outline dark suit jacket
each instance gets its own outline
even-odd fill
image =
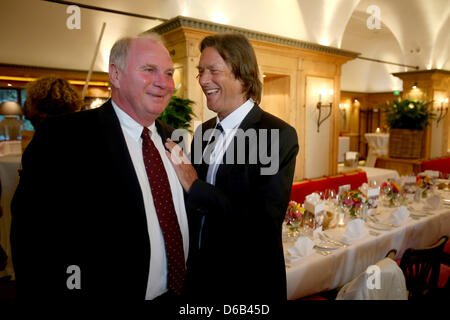
[[[40,127],[22,157],[23,169],[18,187],[12,202],[12,254],[17,280],[17,296],[35,298],[79,296],[93,298],[145,299],[149,269],[150,245],[145,211],[141,190],[118,119],[110,101],[99,108],[50,119]],[[81,290],[68,290],[66,283],[71,274],[66,273],[69,265],[78,265],[81,271]],[[171,128],[157,120],[157,130],[164,140],[171,135]]]
[[[282,226],[289,200],[298,149],[298,141],[295,129],[280,119],[262,110],[259,106],[255,105],[239,126],[247,133],[255,128],[258,142],[248,140],[245,144],[246,161],[240,164],[222,164],[217,171],[215,187],[205,182],[208,165],[204,163],[198,164],[199,154],[205,147],[208,139],[197,138],[208,129],[214,128],[216,121],[215,117],[201,126],[201,131],[197,129],[191,148],[191,159],[199,175],[199,179],[192,186],[186,201],[187,205],[195,215],[191,219],[190,229],[191,239],[190,246],[192,279],[188,287],[192,297],[196,299],[220,302],[231,301],[273,301],[286,299],[286,277],[282,243]],[[276,139],[280,146],[274,150],[279,154],[279,170],[273,175],[261,175],[261,169],[265,164],[259,156],[257,163],[251,163],[249,154],[258,154],[262,142],[267,142],[269,151]],[[265,138],[259,129],[278,129],[279,139],[273,136]],[[200,250],[196,250],[201,216],[206,216],[202,233]],[[238,140],[236,135],[224,157],[230,152],[230,147],[237,144]],[[198,149],[197,143],[202,143],[202,147]],[[234,155],[239,157],[240,149]]]

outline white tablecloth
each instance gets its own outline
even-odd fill
[[[344,162],[344,154],[350,150],[350,137],[339,137],[338,157],[338,162],[342,163],[343,162]]]
[[[0,156],[15,155],[21,155],[22,153],[22,145],[21,140],[13,140],[11,141],[1,141],[0,144]]]
[[[18,184],[19,180],[18,170],[20,165],[21,155],[9,155],[0,157],[0,181],[2,189],[1,198],[1,204],[3,211],[3,215],[0,219],[0,243],[8,255],[8,264],[6,268],[7,269],[0,273],[0,277],[10,275],[14,278],[13,268],[11,259],[10,236],[11,215],[10,208],[10,203]]]
[[[365,171],[369,182],[374,181],[376,181],[379,185],[389,179],[397,179],[400,177],[397,171],[388,169],[378,168],[363,166],[358,166],[358,169]],[[339,172],[343,171],[352,170],[352,168],[339,166],[338,169]]]
[[[386,256],[389,250],[397,249],[397,258],[402,256],[406,248],[419,248],[428,246],[435,242],[443,235],[450,235],[450,208],[443,207],[434,211],[432,215],[415,220],[409,217],[405,225],[385,231],[375,230],[381,234],[377,236],[370,235],[353,243],[349,247],[336,249],[329,256],[322,256],[316,252],[286,269],[287,277],[287,295],[290,300],[301,298],[312,294],[337,288],[352,280],[365,271],[368,266],[375,264]],[[381,213],[377,218],[382,220],[387,218],[394,209],[390,208],[378,208]],[[327,230],[328,234],[336,238],[345,231],[345,227]],[[284,242],[285,254],[286,250],[293,242]],[[448,191],[446,198],[450,198],[450,194]],[[423,203],[417,205],[423,206]]]
[[[378,156],[388,156],[389,134],[379,133],[365,133],[365,137],[368,142],[368,147],[369,147],[367,160],[366,161],[366,166],[374,167],[376,160]]]

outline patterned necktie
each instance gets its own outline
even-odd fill
[[[161,157],[158,151],[150,137],[148,128],[144,127],[141,137],[142,139],[142,148],[144,163],[151,189],[154,204],[164,239],[167,259],[168,271],[168,288],[179,295],[181,293],[186,275],[186,271],[182,236],[174,206],[169,181]]]

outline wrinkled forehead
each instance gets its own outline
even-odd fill
[[[127,57],[127,61],[136,61],[142,63],[149,63],[161,65],[163,67],[168,68],[172,68],[173,64],[172,60],[168,51],[163,44],[153,39],[149,38],[138,38],[130,41],[128,53]]]

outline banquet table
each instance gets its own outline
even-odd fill
[[[375,166],[376,158],[380,156],[388,156],[389,134],[381,133],[367,133],[364,135],[368,143],[369,148],[367,157],[366,166],[373,167]]]
[[[437,241],[441,236],[446,235],[450,236],[450,206],[445,206],[441,203],[439,208],[431,211],[422,211],[426,205],[423,199],[419,204],[410,200],[408,206],[414,208],[410,212],[417,213],[423,216],[409,216],[404,224],[398,227],[382,228],[387,230],[368,228],[369,234],[359,240],[354,241],[347,248],[341,247],[334,250],[330,250],[331,254],[325,256],[316,251],[291,265],[287,264],[286,270],[287,278],[287,296],[290,301],[314,294],[334,289],[342,286],[355,278],[370,266],[383,259],[392,248],[397,250],[396,258],[400,258],[406,249],[426,247]],[[378,220],[385,221],[396,208],[389,208],[380,206],[375,214]],[[325,233],[335,239],[339,240],[346,227],[327,229]],[[295,243],[285,237],[283,242],[286,257],[288,255],[287,249]],[[450,192],[439,192],[443,198],[450,199]]]
[[[362,170],[366,172],[367,178],[369,182],[375,181],[378,185],[379,185],[389,179],[397,180],[395,179],[401,178],[400,177],[399,173],[395,170],[381,168],[377,168],[365,166],[358,166],[357,168]],[[338,169],[339,172],[350,170],[354,169],[353,168],[340,166]]]
[[[12,154],[4,156],[0,156],[0,181],[2,189],[0,202],[3,210],[3,215],[0,219],[0,243],[10,258],[11,256],[10,239],[9,241],[10,234],[11,216],[10,207],[11,201],[18,184],[19,180],[18,170],[20,166],[21,155]],[[11,275],[14,279],[14,273],[11,259],[8,259],[9,263],[4,271],[0,271],[0,277]]]
[[[22,145],[21,140],[12,140],[10,141],[1,141],[0,144],[0,156],[15,155],[21,155],[22,151]]]

